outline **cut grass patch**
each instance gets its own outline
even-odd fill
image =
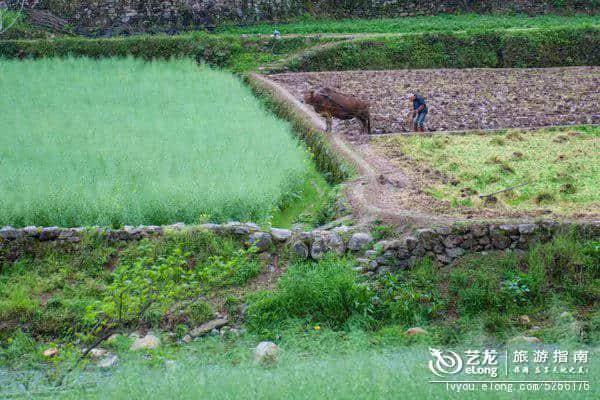
[[[3,119],[0,140],[0,225],[77,226],[83,225],[164,224],[180,221],[191,223],[206,215],[212,220],[242,219],[265,220],[282,206],[301,196],[306,176],[312,168],[308,153],[292,135],[288,124],[267,113],[248,89],[232,75],[197,65],[192,60],[174,60],[166,62],[147,62],[131,59],[112,59],[94,60],[80,59],[47,59],[36,61],[0,61],[0,109],[9,110]]]
[[[465,204],[464,199],[470,199],[474,206],[482,206],[484,201],[474,194],[489,194],[519,185],[526,184],[496,196],[504,206],[520,210],[530,210],[542,207],[559,213],[570,214],[577,212],[598,212],[600,207],[600,163],[600,127],[576,127],[571,129],[544,129],[533,132],[512,132],[488,138],[480,135],[446,136],[443,141],[438,137],[425,137],[419,136],[394,138],[389,144],[402,147],[402,152],[441,171],[452,178],[446,183],[440,182],[427,189],[432,193],[436,193],[436,197],[458,204]]]

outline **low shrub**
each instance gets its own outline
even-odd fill
[[[359,283],[356,272],[352,270],[353,262],[348,259],[340,259],[329,256],[317,263],[297,263],[289,267],[285,275],[280,278],[275,292],[261,291],[250,297],[247,313],[247,322],[250,329],[259,332],[266,332],[289,318],[297,318],[304,319],[313,323],[322,323],[337,329],[342,328],[351,322],[365,323],[370,317],[371,292],[367,287]]]
[[[523,259],[513,253],[494,257],[486,256],[466,257],[450,274],[450,290],[454,297],[459,314],[475,315],[488,312],[514,314],[543,305],[548,298],[556,294],[562,297],[564,302],[585,306],[595,303],[600,296],[600,268],[599,243],[592,241],[581,241],[573,234],[558,236],[550,242],[534,246]]]
[[[447,302],[440,290],[441,276],[437,266],[429,258],[425,258],[412,269],[386,275],[380,278],[378,282],[375,315],[377,322],[381,324],[388,322],[398,323],[406,327],[426,324],[431,320],[437,318],[446,310]]]

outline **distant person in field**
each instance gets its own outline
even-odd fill
[[[425,132],[424,125],[426,117],[428,112],[428,108],[424,98],[416,93],[410,96],[410,100],[412,101],[413,105],[413,110],[412,114],[413,124],[414,131],[419,132]]]

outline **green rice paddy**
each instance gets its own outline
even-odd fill
[[[292,135],[290,126],[265,111],[257,98],[233,75],[198,65],[190,60],[173,60],[166,62],[147,62],[131,59],[102,59],[71,58],[30,61],[0,61],[0,109],[4,110],[0,134],[0,225],[77,226],[86,225],[163,224],[181,221],[190,223],[208,219],[216,221],[235,219],[266,220],[282,206],[301,197],[306,177],[315,173],[307,152]]]

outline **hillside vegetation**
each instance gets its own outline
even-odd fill
[[[389,384],[410,374],[420,384],[399,389],[401,393],[435,390],[427,385],[426,365],[403,372],[385,366],[398,365],[397,356],[426,363],[427,350],[423,345],[457,348],[523,346],[511,339],[521,335],[538,337],[548,345],[579,349],[599,344],[600,320],[598,305],[600,282],[600,243],[568,234],[555,238],[551,243],[539,244],[526,253],[507,252],[463,257],[450,268],[441,268],[426,257],[410,270],[386,272],[370,279],[356,272],[353,257],[341,258],[331,255],[318,262],[301,261],[284,253],[276,260],[260,257],[234,238],[220,237],[200,230],[192,234],[174,232],[160,239],[129,243],[107,243],[91,234],[71,251],[43,242],[24,248],[17,260],[11,261],[15,254],[2,254],[0,276],[0,368],[4,393],[23,390],[18,383],[27,381],[28,392],[49,390],[67,397],[136,397],[147,391],[172,390],[172,383],[185,384],[190,394],[218,389],[219,393],[240,393],[239,381],[234,385],[217,371],[250,376],[262,383],[264,379],[315,379],[300,388],[279,382],[275,387],[247,383],[258,393],[288,393],[292,387],[300,394],[320,393],[366,371],[358,366],[369,360],[380,360],[384,365],[370,364],[379,377],[374,393],[395,391]],[[101,344],[121,357],[120,368],[106,372],[86,360],[75,370],[71,369],[90,341],[98,320],[119,316],[118,339]],[[274,340],[285,350],[276,368],[251,367],[251,349],[259,340]],[[209,335],[187,344],[181,339],[200,323],[214,318],[215,312],[228,313],[232,329],[219,336]],[[135,338],[127,337],[128,331],[149,329],[163,338],[161,348],[139,352],[127,351]],[[414,337],[404,333],[407,327],[421,326],[428,332]],[[59,348],[58,356],[49,359],[41,353],[48,348]],[[346,354],[356,370],[339,369]],[[168,362],[167,371],[183,371],[164,381],[161,377]],[[196,373],[207,377],[205,381],[186,384]],[[328,379],[308,372],[327,369]],[[359,387],[373,383],[357,376]],[[140,312],[148,297],[154,301]],[[57,382],[70,382],[59,388]]]
[[[569,197],[586,206],[598,206],[597,127],[578,126],[575,132],[501,132],[488,136],[393,138],[386,142],[393,158],[418,158],[419,176],[439,171],[460,177],[460,183],[427,188],[388,179],[391,160],[376,160],[369,176],[358,177],[324,133],[308,124],[306,117],[251,72],[485,67],[498,68],[600,65],[598,16],[558,17],[444,15],[428,18],[338,21],[307,19],[281,27],[283,38],[268,37],[276,25],[222,26],[220,33],[193,32],[175,35],[135,35],[113,38],[53,37],[37,40],[0,40],[0,109],[5,110],[0,137],[0,225],[113,226],[190,222],[186,227],[149,227],[142,231],[87,227],[75,233],[54,228],[13,230],[10,226],[0,232],[0,397],[73,399],[220,398],[250,399],[515,398],[598,399],[600,372],[600,246],[595,223],[572,229],[550,220],[487,225],[482,217],[469,229],[461,223],[418,230],[402,216],[402,227],[389,226],[380,212],[348,219],[350,212],[362,213],[350,194],[370,193],[362,199],[377,210],[379,197],[387,202],[385,211],[418,211],[420,195],[432,194],[455,208],[469,206],[458,190],[467,186],[482,193],[533,178],[546,181],[500,198],[505,204],[525,208],[539,196],[540,206],[567,209]],[[527,378],[507,371],[512,350],[589,351],[588,372],[567,378],[584,379],[592,388],[557,391],[521,391],[457,393],[429,382],[435,378],[428,367],[434,350],[496,349],[507,370],[493,379]],[[111,13],[80,13],[87,23],[103,25],[90,34],[132,33],[120,15],[131,7],[148,7],[136,16],[141,32],[158,32],[171,22],[171,32],[190,25],[193,12],[169,12],[181,2],[86,2],[62,0],[46,2],[72,16],[88,6]],[[311,15],[348,16],[371,0],[307,2],[253,2],[238,18],[260,16],[273,5],[298,18],[288,5],[317,9]],[[207,229],[199,222],[252,219],[264,229],[298,223],[331,228],[332,233],[273,230],[247,235],[250,225],[233,223]],[[535,10],[569,10],[599,6],[598,0],[551,0]],[[280,349],[268,358],[255,357],[258,342],[271,341]],[[386,185],[408,194],[408,208],[382,190]],[[35,37],[32,26],[21,20],[14,37]],[[377,2],[378,12],[396,11],[401,2]],[[452,3],[484,7],[514,2],[478,1]],[[531,379],[565,379],[564,373],[551,372]],[[473,375],[458,373],[448,379],[474,379]],[[577,103],[563,89],[567,107]],[[409,1],[434,7],[442,3]],[[517,2],[537,7],[540,2]]]

